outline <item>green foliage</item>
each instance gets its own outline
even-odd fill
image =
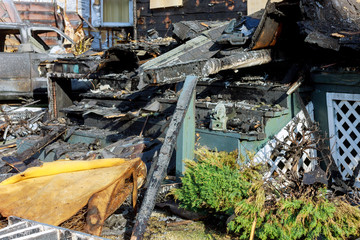
[[[323,235],[326,239],[346,239],[352,236],[358,236],[360,233],[360,210],[356,207],[352,206],[346,202],[336,200],[331,202],[323,196],[319,196],[315,198],[308,198],[304,197],[299,199],[289,198],[283,198],[271,206],[261,208],[255,207],[254,202],[244,200],[238,204],[236,212],[236,218],[228,224],[228,229],[240,234],[240,239],[248,239],[250,234],[252,222],[257,215],[256,236],[260,239],[307,239],[311,240]]]
[[[197,161],[185,161],[186,167],[186,171],[182,180],[183,185],[181,189],[175,189],[174,194],[175,198],[181,202],[181,206],[194,211],[206,210],[210,211],[225,212],[229,214],[233,213],[235,204],[244,198],[248,197],[247,192],[251,186],[251,179],[255,179],[261,177],[256,168],[247,168],[240,171],[240,167],[237,161],[237,153],[215,152],[213,153],[203,148],[198,150],[196,153],[196,157]]]
[[[336,197],[329,199],[326,194],[326,188],[305,187],[309,189],[300,194],[285,194],[268,182],[264,183],[260,171],[262,167],[247,164],[240,167],[237,162],[237,153],[211,152],[205,149],[201,149],[196,152],[197,161],[186,161],[187,170],[182,180],[183,187],[174,191],[174,195],[185,208],[197,211],[207,210],[208,211],[225,212],[229,214],[235,213],[235,217],[228,225],[228,230],[239,235],[239,239],[249,239],[253,222],[256,221],[255,235],[256,239],[307,239],[312,240],[321,236],[327,239],[346,239],[350,237],[360,235],[360,212],[359,208],[352,206],[343,199]]]

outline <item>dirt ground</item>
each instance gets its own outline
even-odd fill
[[[144,235],[144,239],[149,240],[183,240],[187,239],[196,240],[230,240],[235,238],[218,229],[214,224],[210,223],[209,224],[209,220],[205,221],[194,221],[183,219],[173,215],[168,212],[163,210],[155,209],[152,214],[150,220],[149,224],[146,231]],[[108,238],[114,240],[124,240],[129,239],[130,231],[122,235],[103,235],[103,237]]]

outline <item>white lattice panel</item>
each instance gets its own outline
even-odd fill
[[[274,139],[270,140],[262,149],[258,151],[254,158],[255,162],[265,162],[269,165],[270,169],[266,177],[270,177],[275,171],[281,175],[287,173],[289,169],[293,167],[293,159],[288,159],[280,155],[286,154],[284,150],[280,151],[280,154],[273,154],[277,149],[277,142],[280,141],[282,142],[285,141],[290,145],[288,128],[292,127],[296,124],[294,133],[300,134],[305,126],[304,124],[305,120],[305,116],[302,110],[297,115],[294,119],[290,122],[276,135]],[[316,161],[311,161],[316,158],[316,151],[312,149],[308,149],[302,156],[297,167],[298,172],[301,171],[308,172],[313,170],[316,164]],[[313,120],[313,105],[311,101],[306,107],[309,114]],[[296,122],[295,119],[301,120]]]
[[[351,94],[327,93],[327,101],[328,117],[330,142],[333,158],[344,180],[348,179],[349,177],[353,176],[353,171],[360,159],[359,152],[360,154],[360,94]],[[358,175],[357,181],[358,183],[359,176]]]

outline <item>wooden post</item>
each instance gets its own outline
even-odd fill
[[[194,76],[187,76],[185,83],[177,103],[177,105],[171,121],[163,144],[160,150],[159,156],[155,166],[151,166],[154,170],[149,182],[149,186],[147,190],[139,212],[137,216],[136,222],[133,229],[131,240],[138,240],[143,239],[143,235],[145,232],[147,225],[149,219],[152,211],[155,205],[156,196],[160,188],[162,180],[164,179],[171,156],[173,152],[176,141],[186,113],[192,100],[198,77]]]
[[[65,115],[64,113],[60,112],[61,109],[65,107],[71,106],[73,102],[72,101],[71,79],[69,78],[63,78],[53,77],[52,74],[48,73],[47,75],[48,83],[48,89],[49,109],[49,113],[51,118],[54,119],[52,118],[64,117]]]
[[[182,177],[185,170],[184,160],[188,159],[190,160],[194,159],[195,141],[195,102],[196,92],[195,89],[192,98],[190,104],[185,116],[184,120],[177,139],[176,158],[176,174],[177,178]]]
[[[137,41],[137,9],[136,0],[133,0],[133,40]]]

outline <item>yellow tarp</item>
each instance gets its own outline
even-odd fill
[[[87,204],[89,200],[94,194],[99,192],[125,177],[129,171],[135,170],[138,175],[137,183],[139,187],[143,183],[146,173],[146,165],[139,159],[130,160],[118,159],[101,159],[103,160],[85,161],[59,161],[51,163],[45,163],[42,167],[30,168],[22,173],[0,183],[0,214],[5,217],[12,215],[53,225],[58,225],[74,215]],[[94,165],[97,168],[93,169]]]

